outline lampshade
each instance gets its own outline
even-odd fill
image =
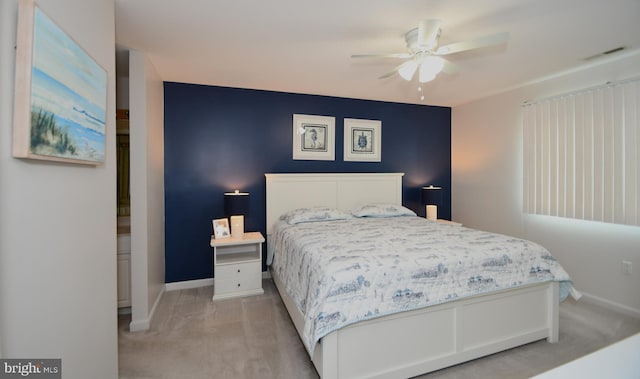
[[[441,72],[444,67],[444,61],[441,57],[426,55],[428,56],[419,56],[415,59],[404,62],[398,69],[399,76],[408,81],[412,80],[413,76],[417,70],[419,73],[419,82],[424,83],[433,80],[437,74]]]
[[[431,185],[426,187],[422,187],[422,205],[439,205],[442,201],[442,188]]]
[[[233,215],[242,215],[247,216],[249,212],[249,193],[245,192],[240,192],[238,189],[233,192],[229,192],[224,194],[224,211],[227,218]]]
[[[418,67],[418,62],[415,60],[412,60],[405,62],[398,68],[398,72],[400,76],[404,79],[408,81],[410,81],[414,75]]]
[[[422,204],[426,206],[426,218],[430,220],[436,220],[438,216],[437,215],[437,208],[440,204],[442,200],[442,194],[441,187],[436,187],[432,185],[426,187],[422,187]]]
[[[433,80],[439,72],[443,69],[444,65],[444,61],[442,58],[434,56],[428,56],[423,58],[420,65],[419,74],[419,82],[424,83]]]

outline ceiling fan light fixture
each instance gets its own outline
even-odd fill
[[[442,58],[435,56],[427,56],[421,60],[419,74],[419,81],[422,83],[428,82],[435,79],[436,75],[441,72],[444,66],[444,61]]]
[[[408,53],[364,54],[352,55],[353,58],[369,58],[373,57],[384,58],[393,58],[408,59],[404,63],[397,65],[393,70],[379,77],[379,79],[389,78],[397,74],[406,81],[411,81],[418,70],[419,91],[421,92],[423,83],[434,80],[441,71],[450,74],[457,72],[457,67],[445,58],[441,58],[442,55],[446,56],[470,50],[505,44],[510,36],[508,32],[487,35],[469,40],[451,43],[443,46],[439,45],[440,36],[442,31],[440,27],[441,23],[440,19],[426,19],[420,21],[418,26],[406,32],[404,36]],[[420,97],[424,101],[424,94]],[[616,49],[608,53],[620,50]]]
[[[404,63],[398,68],[398,72],[401,77],[406,80],[409,81],[412,79],[415,73],[418,68],[419,64],[416,60],[411,60]]]
[[[425,73],[424,74],[422,70],[420,72],[419,79],[420,83],[425,83],[434,80],[437,74],[432,72]]]

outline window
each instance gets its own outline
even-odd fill
[[[633,225],[640,225],[640,206],[638,198],[640,194],[640,168],[638,148],[640,144],[640,79],[634,79],[524,104],[522,109],[523,123],[524,193],[523,204],[525,212],[530,213]]]

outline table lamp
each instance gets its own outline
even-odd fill
[[[245,192],[240,192],[238,189],[233,192],[224,193],[224,204],[225,216],[230,218],[231,234],[232,238],[242,238],[244,234],[244,218],[249,214],[249,193]]]
[[[429,220],[437,220],[437,206],[441,204],[442,198],[442,188],[431,185],[426,187],[422,187],[422,201],[423,205],[426,205],[426,218]]]

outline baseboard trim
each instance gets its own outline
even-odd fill
[[[163,295],[166,290],[166,286],[162,286],[156,298],[147,318],[139,320],[132,320],[129,325],[129,332],[145,331],[150,329],[151,321],[153,318],[158,305]]]
[[[582,292],[583,296],[583,300],[588,303],[600,306],[635,318],[640,319],[640,309],[638,309],[614,302],[588,293]]]
[[[202,287],[211,286],[215,283],[213,278],[208,278],[204,279],[192,280],[167,283],[166,282],[165,287],[166,291],[171,291],[187,289],[198,288]],[[262,279],[270,279],[271,276],[269,271],[262,271]]]
[[[147,319],[131,321],[129,325],[129,331],[132,332],[145,331],[149,329],[150,327],[150,321],[147,317]]]
[[[203,279],[183,281],[177,282],[166,283],[164,288],[168,291],[172,291],[186,289],[197,288],[209,286],[213,286],[213,278],[206,278],[208,279]]]
[[[158,294],[149,314],[149,321],[153,320],[153,318],[155,314],[155,312],[159,304],[161,299],[166,291],[165,286],[161,286],[161,288]]]

